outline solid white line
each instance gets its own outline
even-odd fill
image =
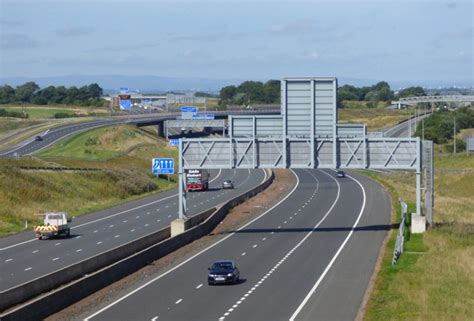
[[[149,285],[158,280],[182,266],[212,248],[236,234],[236,232],[240,231],[267,214],[277,207],[289,198],[294,192],[298,187],[300,182],[298,176],[291,170],[290,170],[296,178],[296,183],[294,187],[286,196],[273,206],[269,209],[257,217],[245,224],[241,227],[235,232],[230,234],[206,248],[179,264],[162,274],[158,276],[125,295],[84,319],[84,321],[87,321],[96,316],[132,295]]]
[[[365,208],[366,200],[366,193],[364,187],[358,180],[348,175],[346,176],[350,178],[356,182],[361,188],[363,192],[363,202],[362,207],[358,216],[356,220],[349,233],[341,245],[338,250],[316,282],[312,288],[308,293],[302,302],[298,307],[289,320],[294,321],[296,317],[301,311],[308,301],[312,295],[317,289],[320,284],[330,269],[333,265],[335,261],[342,251],[353,233],[355,228],[359,222],[363,214]]]

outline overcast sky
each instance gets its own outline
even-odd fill
[[[434,0],[350,1],[243,1],[227,0],[205,1],[146,1],[78,0],[47,1],[43,0],[0,0],[0,73],[2,77],[31,77],[79,74],[86,75],[108,74],[219,78],[259,79],[280,78],[287,76],[334,76],[364,79],[403,80],[467,80],[474,83],[473,46],[473,1]]]

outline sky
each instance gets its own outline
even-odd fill
[[[473,49],[474,45],[474,1],[438,0],[310,1],[233,0],[193,1],[36,0],[0,0],[0,77],[42,77],[72,75],[151,75],[155,76],[228,79],[276,79],[295,76],[331,76],[361,79],[374,79],[392,81],[413,80],[469,82],[474,85]]]

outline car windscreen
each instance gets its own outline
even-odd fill
[[[232,263],[228,262],[217,262],[213,264],[212,268],[213,270],[217,270],[226,269],[224,270],[232,269]]]

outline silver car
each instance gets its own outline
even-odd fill
[[[222,184],[222,188],[225,189],[232,189],[234,188],[233,184],[231,180],[224,180]]]

